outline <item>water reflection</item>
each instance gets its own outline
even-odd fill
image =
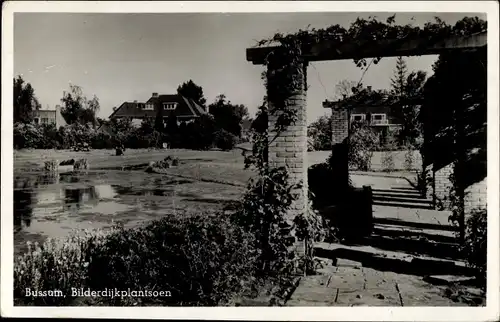
[[[33,189],[29,189],[23,190],[14,189],[14,230],[17,231],[23,229],[23,226],[28,227],[31,225],[31,220],[33,213],[32,205],[33,201]]]
[[[95,186],[91,186],[89,187],[68,187],[64,189],[64,209],[66,210],[74,208],[78,210],[85,204],[96,205],[98,201],[99,197],[96,191]]]
[[[15,233],[28,229],[33,225],[33,220],[38,223],[50,220],[54,220],[58,222],[64,219],[68,219],[68,215],[81,213],[82,209],[93,209],[98,210],[96,207],[99,202],[108,199],[114,199],[117,195],[116,189],[109,185],[82,185],[79,178],[75,176],[63,175],[59,176],[38,174],[40,175],[19,175],[14,178],[13,212],[14,230]],[[115,209],[119,209],[119,207],[108,206],[108,213]]]

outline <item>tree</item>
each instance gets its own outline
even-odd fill
[[[414,145],[417,139],[421,134],[421,128],[418,115],[420,103],[419,102],[423,97],[423,89],[426,79],[426,73],[422,71],[412,72],[408,74],[407,64],[402,57],[398,56],[394,76],[391,80],[391,94],[395,97],[396,104],[392,106],[392,110],[395,115],[401,122],[401,128],[398,134],[400,143],[405,142]]]
[[[460,238],[462,242],[465,237],[465,225],[464,200],[466,187],[485,178],[487,174],[486,160],[487,124],[487,74],[486,63],[487,59],[486,48],[477,51],[467,52],[452,52],[440,55],[433,67],[434,73],[425,84],[424,91],[424,102],[420,117],[424,127],[424,148],[422,152],[425,164],[433,164],[438,168],[451,163],[455,166],[452,175],[449,199],[452,212],[450,220],[460,226]],[[476,30],[472,21],[463,22],[464,28],[471,28]],[[475,22],[480,25],[480,21]]]
[[[68,124],[78,123],[83,124],[92,123],[90,124],[97,125],[97,120],[96,114],[99,110],[100,106],[98,98],[95,96],[90,100],[86,98],[80,86],[70,84],[70,92],[63,92],[63,97],[60,102],[64,103],[60,113]]]
[[[152,134],[155,131],[154,126],[154,119],[150,117],[148,117],[143,119],[139,128],[139,133],[141,133],[141,135],[147,136]]]
[[[341,80],[335,87],[335,96],[336,100],[341,100],[348,97],[352,96],[354,93],[353,89],[355,89],[359,86],[358,82],[349,80]]]
[[[191,99],[203,107],[205,107],[206,101],[203,91],[202,87],[197,85],[191,80],[187,81],[189,82],[185,82],[177,88],[177,93],[187,98]]]
[[[332,135],[331,118],[325,115],[318,118],[315,122],[311,123],[308,127],[308,137],[312,139],[313,145],[314,150],[331,150]]]
[[[154,129],[158,132],[160,133],[164,133],[165,127],[163,115],[163,108],[157,108],[154,125]]]
[[[209,113],[213,116],[215,121],[215,125],[217,129],[223,129],[239,137],[241,134],[241,123],[243,119],[248,113],[247,108],[243,105],[234,105],[228,100],[224,94],[220,94],[213,103],[209,105]]]
[[[39,110],[41,106],[37,99],[35,95],[34,90],[30,83],[26,83],[21,76],[16,77],[18,78],[14,78],[13,95],[14,100],[13,105],[13,113],[14,123],[20,122],[23,123],[31,123],[33,120],[33,113],[35,110]]]
[[[396,63],[395,74],[391,81],[392,93],[397,96],[399,97],[403,97],[404,95],[406,83],[406,79],[408,76],[408,72],[406,63],[403,57],[399,56],[401,57],[398,57]]]

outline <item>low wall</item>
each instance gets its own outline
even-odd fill
[[[466,216],[471,214],[472,210],[476,209],[487,208],[487,178],[484,178],[483,180],[472,185],[466,188],[465,192],[464,205],[464,211]]]
[[[374,151],[372,156],[371,163],[371,171],[384,171],[384,166],[382,161],[385,153],[389,153],[392,155],[394,162],[394,171],[404,171],[408,170],[405,164],[405,160],[407,151],[393,151],[389,152],[379,151]],[[308,166],[310,166],[319,163],[325,162],[331,153],[331,151],[315,151],[311,152],[308,152]],[[422,159],[419,151],[413,151],[413,162],[411,170],[421,170],[422,164]]]

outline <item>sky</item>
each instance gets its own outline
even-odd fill
[[[97,116],[107,118],[114,108],[126,101],[146,101],[154,91],[163,94],[174,94],[179,84],[191,79],[202,87],[208,103],[213,102],[216,96],[223,93],[231,102],[246,105],[253,116],[262,102],[265,91],[260,75],[264,68],[246,61],[246,49],[255,45],[258,40],[271,37],[276,32],[288,33],[309,27],[323,28],[333,24],[338,24],[346,28],[358,17],[365,18],[375,16],[384,20],[393,13],[351,13],[321,12],[315,13],[290,13],[70,13],[16,13],[14,19],[14,76],[20,75],[35,88],[35,93],[43,108],[54,108],[71,84],[80,86],[87,97],[98,96],[101,108]],[[323,100],[333,98],[336,84],[343,80],[359,81],[364,73],[350,60],[311,63],[308,72],[307,113],[309,123],[330,112],[322,107]],[[389,89],[395,66],[396,58],[384,58],[376,65],[372,65],[363,77],[363,84],[374,89]],[[437,56],[406,57],[408,71],[424,70],[430,75]],[[435,13],[397,13],[396,24],[412,23],[420,26],[434,19]],[[484,15],[472,13],[440,13],[439,17],[451,25],[466,16],[478,16],[485,20]]]

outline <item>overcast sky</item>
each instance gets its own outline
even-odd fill
[[[70,83],[81,86],[87,97],[97,95],[101,105],[100,117],[108,117],[114,107],[125,101],[146,101],[154,91],[163,94],[175,93],[177,86],[190,79],[202,87],[209,104],[219,93],[224,93],[232,102],[246,105],[253,116],[265,93],[260,76],[262,68],[246,61],[245,50],[255,44],[257,40],[270,37],[276,32],[292,32],[308,26],[320,28],[335,24],[339,24],[347,28],[358,17],[377,16],[383,20],[392,14],[346,13],[318,13],[240,13],[236,14],[192,13],[125,14],[121,13],[84,14],[78,13],[16,13],[14,21],[14,73],[32,84],[43,108],[56,106]],[[343,79],[359,81],[363,72],[350,60],[330,62],[320,62],[311,64],[308,71],[308,122],[328,112],[322,108],[322,101],[332,96],[336,84]],[[377,65],[371,65],[362,82],[376,89],[388,88],[395,65],[395,58],[385,58]],[[407,58],[408,70],[423,70],[431,74],[436,55]],[[432,20],[435,14],[429,13],[396,14],[396,23],[401,24],[412,22],[417,26]],[[451,25],[465,16],[478,16],[485,19],[481,14],[447,13],[438,16]]]

